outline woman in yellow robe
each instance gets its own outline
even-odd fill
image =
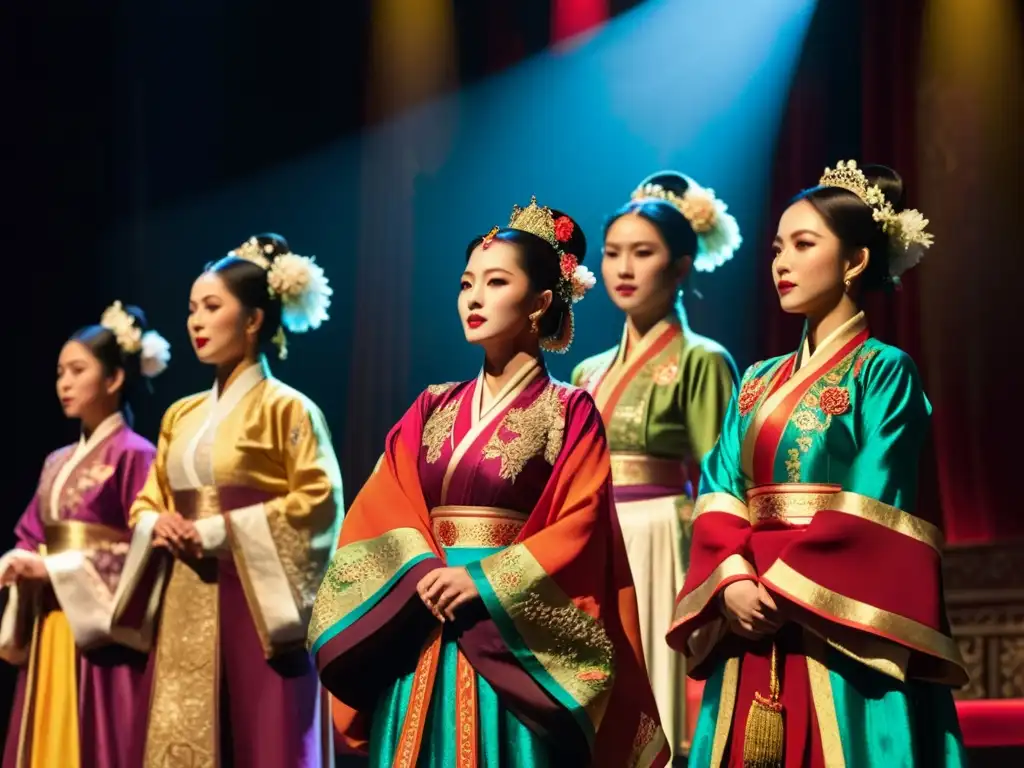
[[[260,343],[273,342],[283,349],[283,327],[303,331],[325,320],[328,289],[322,271],[312,260],[292,254],[279,235],[257,236],[208,268],[193,284],[188,327],[198,358],[218,370],[213,390],[177,401],[164,416],[153,469],[132,508],[134,535],[118,611],[119,620],[128,626],[155,610],[162,611],[153,662],[153,690],[142,765],[243,766],[250,768],[309,768],[331,765],[330,726],[325,697],[303,645],[313,599],[337,540],[342,510],[340,473],[322,413],[308,398],[271,376]],[[164,586],[162,605],[155,604]]]

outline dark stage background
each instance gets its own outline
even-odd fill
[[[747,238],[736,258],[712,276],[698,276],[687,300],[694,328],[725,343],[741,366],[794,347],[800,328],[780,314],[768,283],[771,235],[786,200],[841,157],[892,164],[905,174],[911,203],[931,218],[938,243],[901,292],[870,308],[875,331],[917,358],[935,407],[935,461],[928,464],[930,511],[955,542],[989,541],[1024,535],[1024,522],[1010,484],[1021,452],[1015,302],[1022,284],[1018,238],[1024,60],[1020,0],[770,0],[524,0],[514,3],[450,0],[314,2],[302,0],[190,0],[85,4],[40,0],[5,3],[0,15],[0,67],[5,99],[6,256],[10,314],[5,347],[10,448],[1,527],[9,532],[32,493],[45,454],[76,437],[54,398],[52,373],[61,343],[116,298],[141,305],[173,346],[172,364],[137,410],[137,429],[153,439],[163,409],[178,397],[209,386],[210,374],[192,357],[184,327],[189,285],[204,265],[259,230],[281,231],[297,253],[316,255],[336,289],[331,321],[317,332],[291,340],[291,357],[274,371],[320,403],[331,425],[350,499],[376,461],[384,434],[425,384],[474,376],[480,357],[462,341],[454,305],[465,242],[506,219],[511,205],[536,196],[577,216],[590,238],[589,266],[598,272],[602,220],[647,172],[669,166],[689,173],[728,201]],[[622,321],[599,286],[579,308],[577,342],[569,355],[548,362],[565,379],[575,361],[615,342]]]

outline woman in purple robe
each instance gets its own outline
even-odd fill
[[[104,312],[100,324],[80,329],[64,344],[58,360],[56,390],[66,416],[81,422],[81,439],[50,454],[45,460],[36,493],[16,526],[17,547],[0,558],[0,583],[5,600],[0,628],[0,657],[20,668],[3,759],[3,768],[133,768],[135,721],[145,716],[148,693],[145,670],[150,637],[144,626],[137,632],[114,631],[111,626],[114,598],[129,543],[128,512],[155,456],[155,446],[131,430],[129,398],[141,378],[157,375],[166,367],[170,346],[157,332],[146,330],[142,311],[116,302]]]

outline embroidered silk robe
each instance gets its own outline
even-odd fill
[[[950,687],[966,683],[965,667],[944,620],[940,575],[941,533],[916,510],[917,464],[929,424],[930,406],[909,356],[870,337],[862,313],[838,329],[811,354],[805,342],[800,353],[756,364],[745,373],[739,397],[730,406],[719,443],[706,459],[695,514],[691,563],[668,643],[690,656],[691,674],[708,678],[690,762],[694,765],[743,765],[744,752],[757,749],[744,730],[755,694],[771,699],[773,665],[781,682],[777,700],[784,714],[783,764],[813,766],[962,766],[963,754]],[[727,630],[719,595],[727,585],[742,578],[765,586],[788,623],[773,637],[752,643]]]
[[[0,574],[15,559],[32,558],[43,561],[50,579],[48,585],[17,584],[9,588],[0,626],[0,656],[20,667],[3,762],[4,768],[38,768],[57,765],[67,768],[134,768],[136,725],[144,722],[148,691],[145,651],[149,648],[152,626],[143,622],[132,631],[112,627],[115,594],[129,545],[128,515],[131,504],[142,485],[155,454],[154,446],[127,427],[120,413],[110,416],[87,438],[51,453],[45,461],[36,493],[16,526],[17,548],[0,559]]]
[[[342,514],[341,477],[321,410],[303,395],[270,376],[263,361],[245,370],[227,388],[186,398],[171,406],[163,419],[156,461],[132,508],[133,540],[118,606],[118,621],[127,627],[159,610],[160,620],[153,660],[153,691],[143,765],[152,768],[185,760],[185,764],[216,767],[224,760],[251,768],[308,768],[330,764],[329,718],[316,674],[302,645],[315,593],[334,548]],[[172,560],[166,550],[153,548],[152,531],[159,514],[176,513],[194,521],[204,541],[204,557],[198,561]]]
[[[524,366],[487,408],[483,408],[483,379],[428,388],[389,435],[383,459],[353,505],[342,531],[340,546],[318,595],[308,639],[324,684],[337,698],[336,719],[350,744],[366,749],[372,766],[646,766],[667,764],[668,751],[643,665],[632,582],[611,498],[608,455],[599,416],[589,395],[551,380],[538,362]],[[439,623],[422,604],[414,588],[425,574],[444,565],[466,567],[481,597],[458,612],[455,622]]]

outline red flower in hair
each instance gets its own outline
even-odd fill
[[[554,227],[556,239],[560,242],[566,242],[572,237],[575,227],[574,222],[567,216],[562,215],[554,223]]]
[[[561,273],[564,278],[571,279],[578,265],[578,261],[573,254],[565,254],[561,257],[560,264]]]

